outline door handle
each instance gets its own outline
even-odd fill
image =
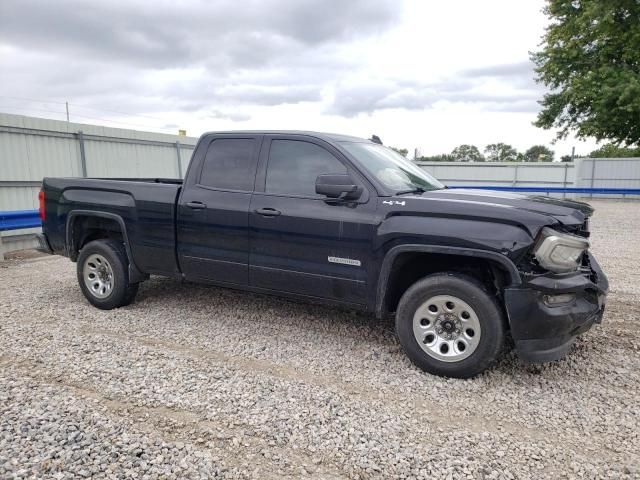
[[[188,202],[187,201],[186,206],[192,209],[204,209],[206,208],[206,204],[203,203],[198,201],[194,201],[192,202]]]
[[[268,217],[273,217],[278,216],[282,213],[280,211],[273,208],[260,208],[255,210],[255,214],[256,213],[260,215]]]

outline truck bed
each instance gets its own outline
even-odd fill
[[[105,221],[121,221],[137,268],[143,272],[170,274],[179,272],[176,256],[175,222],[176,218],[176,204],[182,185],[182,179],[146,178],[44,178],[43,183],[46,206],[46,225],[50,244],[54,252],[63,254],[73,239],[75,225],[83,220],[89,212],[98,212]],[[93,218],[88,223],[97,221]]]

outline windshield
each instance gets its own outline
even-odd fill
[[[359,164],[374,176],[385,186],[397,193],[414,191],[443,189],[444,185],[421,168],[393,150],[378,144],[345,142],[340,145],[355,158]]]

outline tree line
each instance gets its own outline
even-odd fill
[[[484,150],[484,155],[475,145],[463,144],[453,149],[451,153],[444,153],[439,155],[429,156],[416,156],[415,161],[439,161],[462,162],[483,162],[487,161],[496,162],[536,162],[540,161],[551,162],[554,158],[554,152],[550,149],[543,145],[535,145],[524,152],[518,152],[513,146],[503,143],[488,144]],[[396,151],[402,155],[407,156],[409,150],[395,148],[391,147]]]
[[[429,162],[439,161],[448,162],[483,162],[487,161],[496,162],[552,162],[555,157],[555,152],[543,145],[534,145],[524,152],[518,152],[513,146],[503,143],[488,144],[484,150],[484,155],[475,145],[463,144],[453,149],[451,153],[446,153],[430,156],[416,156],[413,160]],[[640,157],[640,148],[628,147],[622,147],[613,143],[608,143],[586,154],[566,155],[560,157],[561,162],[570,162],[574,158],[619,158]],[[407,149],[390,147],[395,151],[406,157],[410,154]]]

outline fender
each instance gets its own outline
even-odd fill
[[[126,228],[125,223],[121,216],[112,213],[86,210],[73,210],[67,215],[66,229],[65,254],[74,261],[78,258],[74,253],[72,225],[74,218],[79,216],[84,217],[100,217],[116,221],[119,225],[122,232],[125,248],[129,262],[128,270],[129,278],[132,283],[137,283],[147,279],[148,275],[139,270],[135,263],[131,250]]]
[[[467,256],[487,259],[500,264],[507,271],[510,282],[507,286],[511,287],[521,285],[520,273],[514,263],[507,257],[499,253],[471,248],[453,247],[433,245],[409,244],[405,245],[399,245],[390,249],[385,256],[382,265],[377,285],[375,311],[376,317],[381,318],[383,313],[383,308],[387,287],[388,280],[392,266],[397,256],[402,253],[409,252],[414,252],[435,253],[449,255]]]

